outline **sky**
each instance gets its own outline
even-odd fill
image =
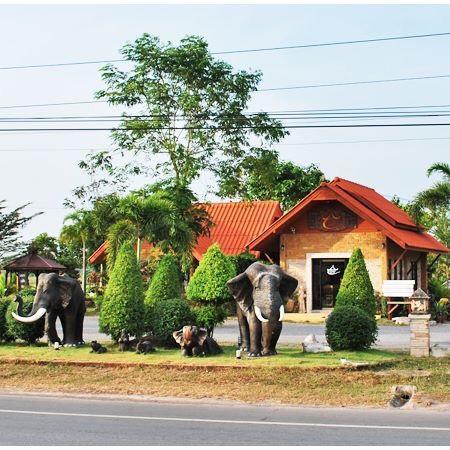
[[[17,6],[0,5],[1,67],[120,58],[118,51],[127,41],[132,41],[146,32],[174,42],[190,34],[204,36],[213,51],[219,51],[430,33],[450,32],[450,5],[153,5],[73,5]],[[407,201],[436,179],[426,177],[426,169],[435,161],[449,161],[450,126],[435,127],[316,129],[295,129],[277,148],[282,159],[305,165],[316,162],[329,179],[338,176],[370,186],[389,198],[395,194]],[[238,69],[262,70],[262,88],[450,74],[450,36],[364,44],[296,49],[273,52],[248,53],[220,56]],[[111,142],[107,132],[2,132],[0,136],[0,199],[6,199],[10,208],[30,202],[27,213],[44,211],[24,229],[23,235],[26,240],[42,232],[57,235],[67,212],[61,204],[74,188],[89,181],[77,165],[89,150],[109,148]],[[54,68],[0,70],[0,117],[13,117],[111,114],[117,112],[104,104],[22,108],[4,108],[8,106],[92,100],[94,93],[103,86],[98,70],[101,65],[80,65]],[[248,110],[284,110],[436,105],[450,105],[450,78],[391,83],[380,83],[255,93]],[[201,200],[214,199],[205,187],[208,183],[199,180],[194,187]],[[384,142],[360,142],[378,140]]]

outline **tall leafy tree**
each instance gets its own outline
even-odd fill
[[[125,242],[134,243],[136,239],[136,228],[134,224],[128,220],[124,219],[118,221],[109,228],[107,236],[107,268],[109,273],[114,266],[115,261],[120,248]]]
[[[220,180],[218,194],[222,197],[238,197],[244,200],[278,200],[284,210],[290,209],[319,185],[325,179],[322,171],[314,164],[302,167],[289,161],[281,161],[276,153],[269,151],[261,151],[254,155],[250,155],[243,160],[240,171],[236,172],[236,168],[232,164],[224,169],[225,175]]]
[[[24,216],[23,211],[29,204],[23,205],[11,211],[6,211],[6,207],[5,200],[0,200],[0,260],[6,257],[15,254],[22,249],[24,244],[20,240],[19,231],[32,219],[42,213],[38,213],[30,216]]]
[[[61,242],[76,243],[81,243],[82,257],[82,287],[84,291],[86,288],[87,260],[87,248],[86,244],[90,234],[93,229],[93,221],[92,212],[85,210],[78,210],[66,216],[60,236]]]
[[[252,93],[256,91],[262,76],[261,72],[235,71],[231,65],[213,56],[210,52],[206,40],[196,36],[189,36],[181,40],[180,44],[163,43],[156,37],[144,34],[135,41],[127,44],[121,50],[122,57],[129,63],[130,70],[124,71],[110,64],[100,70],[106,87],[97,93],[97,98],[106,100],[112,105],[125,107],[129,112],[123,114],[121,124],[112,133],[115,149],[91,155],[79,165],[91,174],[98,173],[101,168],[107,179],[123,181],[124,177],[153,169],[154,173],[164,179],[174,179],[177,185],[187,186],[205,170],[210,170],[219,175],[231,176],[225,169],[231,164],[237,169],[245,158],[281,140],[287,133],[279,121],[272,119],[265,113],[248,114],[246,110]],[[86,195],[86,189],[79,192],[80,196]]]

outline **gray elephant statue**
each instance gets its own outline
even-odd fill
[[[265,356],[277,354],[276,347],[282,328],[282,323],[284,316],[284,304],[297,288],[298,280],[285,272],[277,265],[266,265],[255,261],[245,271],[227,282],[228,287],[237,303],[237,313],[243,350],[251,357]]]
[[[31,323],[36,321],[45,315],[45,330],[48,338],[49,344],[61,343],[56,330],[56,320],[59,316],[64,334],[62,343],[67,346],[74,346],[84,344],[83,337],[83,325],[86,309],[84,293],[78,281],[65,274],[61,276],[55,273],[39,274],[37,287],[32,309],[28,316],[24,316],[21,303],[19,302],[16,313],[13,313],[14,320],[24,323]]]
[[[173,332],[173,336],[176,342],[180,345],[182,356],[199,356],[214,355],[222,353],[222,350],[218,344],[213,338],[208,336],[206,330],[198,327],[188,325],[190,326],[185,326],[180,330]]]

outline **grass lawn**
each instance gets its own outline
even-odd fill
[[[198,398],[228,399],[256,403],[262,402],[292,404],[345,406],[356,405],[384,406],[390,397],[390,388],[396,384],[415,384],[421,393],[441,402],[450,402],[450,358],[443,359],[425,358],[414,359],[404,354],[372,350],[361,352],[342,352],[323,354],[304,354],[293,348],[280,348],[277,356],[265,358],[235,360],[233,346],[224,347],[224,355],[204,358],[181,358],[179,350],[161,350],[149,355],[138,355],[131,352],[121,353],[111,345],[107,354],[90,354],[88,348],[55,350],[42,346],[0,344],[0,389],[15,390],[125,394]],[[358,370],[340,367],[340,358],[375,363],[369,367]]]

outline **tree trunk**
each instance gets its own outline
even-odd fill
[[[82,286],[83,292],[86,292],[86,245],[84,240],[83,239],[82,252],[83,252],[82,257]]]
[[[137,239],[137,248],[136,252],[137,254],[137,258],[138,264],[140,263],[141,247],[141,239],[139,236]]]

